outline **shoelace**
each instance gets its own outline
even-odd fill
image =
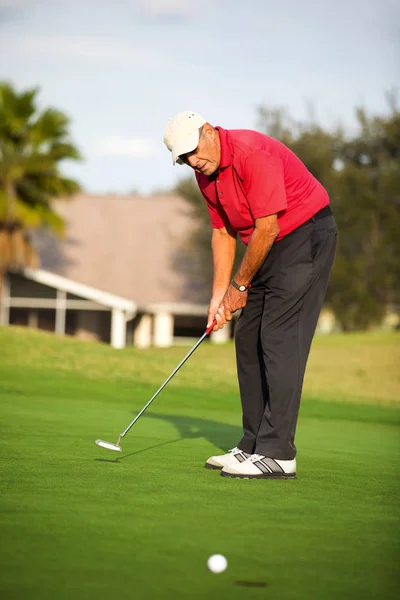
[[[244,459],[246,460],[244,461],[255,462],[265,457],[262,455],[257,454],[253,454]],[[230,449],[229,452],[230,453],[241,453],[245,455],[245,453],[237,447]]]
[[[254,463],[255,462],[265,457],[263,455],[255,454],[254,454],[250,456],[246,459],[246,461]]]

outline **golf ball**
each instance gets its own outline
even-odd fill
[[[224,571],[227,568],[228,562],[224,555],[219,554],[215,554],[211,556],[210,556],[207,562],[208,569],[212,572],[215,573],[220,573]]]

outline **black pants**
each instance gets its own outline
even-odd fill
[[[283,460],[293,459],[297,453],[294,441],[304,375],[312,340],[322,306],[335,254],[337,229],[332,215],[304,224],[274,244],[264,263],[253,279],[248,301],[239,318],[235,336],[237,367],[243,414],[243,437],[237,446],[245,452],[260,454]]]

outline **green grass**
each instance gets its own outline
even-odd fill
[[[234,370],[234,346],[217,347],[204,343],[123,441],[122,457],[98,448],[93,443],[97,437],[113,441],[187,352],[184,348],[115,351],[104,345],[84,343],[18,328],[0,329],[0,480],[0,598],[39,600],[91,600],[100,597],[164,599],[208,598],[292,600],[398,598],[399,522],[400,379],[400,335],[377,333],[316,338],[309,362],[298,429],[298,479],[294,481],[229,480],[203,468],[203,461],[211,454],[236,445],[240,431],[240,410]],[[215,552],[228,556],[227,572],[216,576],[206,571],[206,559]],[[237,582],[265,582],[266,588],[242,587]]]

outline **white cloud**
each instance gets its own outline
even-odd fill
[[[109,136],[100,141],[95,148],[97,154],[112,156],[141,157],[151,157],[156,155],[157,151],[157,147],[152,141],[139,138],[126,137],[116,135],[112,136]]]
[[[143,13],[147,16],[151,18],[177,16],[186,17],[193,14],[198,7],[198,3],[193,0],[131,0],[131,5],[136,9]],[[204,5],[210,1],[208,0],[202,0],[202,10],[204,10]],[[215,5],[216,0],[214,0]]]
[[[136,8],[150,16],[173,15],[181,14],[185,15],[189,14],[193,5],[192,0],[134,0],[133,3],[134,8]]]
[[[125,41],[112,38],[105,38],[97,36],[42,35],[22,35],[6,34],[1,37],[0,50],[3,46],[10,54],[11,50],[17,57],[40,57],[44,59],[61,58],[77,58],[89,61],[100,61],[106,63],[131,64],[141,66],[145,60],[146,66],[158,65],[162,64],[162,54],[148,47],[140,47],[134,42],[129,40]]]

